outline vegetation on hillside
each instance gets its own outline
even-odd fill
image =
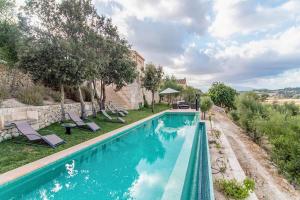
[[[300,87],[296,87],[294,88],[290,88],[276,89],[272,90],[268,89],[258,89],[252,91],[259,94],[271,94],[277,97],[284,98],[292,98],[299,99],[300,97]]]
[[[263,138],[267,138],[271,146],[270,152],[272,160],[277,164],[280,170],[290,181],[299,185],[300,183],[300,175],[299,171],[300,167],[300,123],[299,125],[300,118],[299,107],[292,103],[286,103],[283,105],[272,104],[274,105],[267,105],[262,103],[258,95],[252,92],[248,92],[240,95],[236,99],[235,104],[236,110],[231,111],[230,115],[234,121],[247,131],[247,134],[256,142],[261,145],[265,145],[262,141]]]

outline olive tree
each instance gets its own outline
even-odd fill
[[[203,117],[205,121],[206,116],[206,112],[207,112],[212,108],[213,104],[213,103],[210,97],[208,96],[204,96],[201,98],[200,107],[200,108],[203,113]]]
[[[144,87],[152,93],[152,112],[154,112],[154,98],[155,92],[157,92],[161,83],[163,75],[163,71],[162,67],[157,67],[153,64],[151,63],[146,65],[145,74],[143,80],[143,87]]]
[[[216,82],[211,86],[211,87],[208,92],[208,93],[215,105],[219,106],[223,108],[226,108],[230,110],[234,108],[234,104],[235,98],[237,94],[236,90],[230,87],[225,85],[224,83]]]

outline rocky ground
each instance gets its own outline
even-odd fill
[[[228,157],[232,157],[232,156],[225,145],[221,143],[228,142],[230,146],[229,149],[233,151],[234,156],[238,161],[237,165],[239,165],[246,176],[253,178],[256,183],[255,194],[252,195],[252,199],[269,200],[300,200],[300,193],[279,174],[274,164],[271,162],[269,157],[265,150],[252,141],[240,128],[231,121],[223,110],[214,106],[212,113],[213,129],[219,129],[221,134],[219,141],[216,137],[210,130],[212,128],[208,128],[209,135],[213,177],[214,179],[219,178],[233,178],[236,174],[234,170],[235,166],[230,166],[233,162],[230,163]],[[217,200],[226,199],[223,195],[217,191],[215,191],[216,198]],[[226,170],[224,170],[224,166],[226,166]]]

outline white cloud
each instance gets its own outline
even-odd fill
[[[223,38],[227,38],[235,34],[247,34],[252,33],[267,32],[271,29],[280,27],[282,24],[286,23],[290,20],[295,19],[299,17],[299,13],[300,1],[296,0],[288,1],[278,6],[273,7],[259,4],[254,0],[215,0],[214,3],[213,10],[215,14],[215,18],[209,29],[210,32],[213,36]]]
[[[299,87],[300,83],[300,78],[299,80],[300,74],[300,67],[299,69],[295,69],[286,71],[276,76],[260,78],[252,80],[249,82],[247,82],[243,83],[243,86],[253,88],[264,88],[275,89],[287,87]]]
[[[279,76],[282,79],[291,73],[285,73],[285,72],[300,68],[300,26],[295,27],[291,27],[285,31],[277,34],[273,36],[269,36],[259,40],[254,40],[246,43],[230,42],[218,42],[207,45],[207,47],[202,49],[193,43],[187,48],[183,54],[173,60],[175,72],[180,75],[190,77],[192,83],[198,86],[200,82],[205,86],[209,85],[214,81],[223,81],[230,84],[248,87],[253,86],[260,87],[265,82],[262,80],[269,80]],[[282,86],[285,83],[289,83],[294,79],[287,79],[291,81],[282,82]],[[276,87],[280,87],[278,83]],[[247,82],[247,85],[242,84]],[[254,84],[248,84],[252,82]]]

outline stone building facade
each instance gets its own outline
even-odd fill
[[[135,81],[132,83],[124,87],[120,90],[116,91],[114,85],[108,86],[106,88],[107,102],[111,102],[115,104],[117,104],[124,107],[128,109],[138,109],[139,107],[144,105],[144,97],[145,95],[145,99],[150,105],[152,98],[151,92],[142,87],[142,79],[144,75],[145,63],[145,59],[136,51],[132,51],[132,59],[136,62],[137,66],[138,75]],[[159,96],[157,92],[155,95],[155,101],[158,102],[159,100]]]

